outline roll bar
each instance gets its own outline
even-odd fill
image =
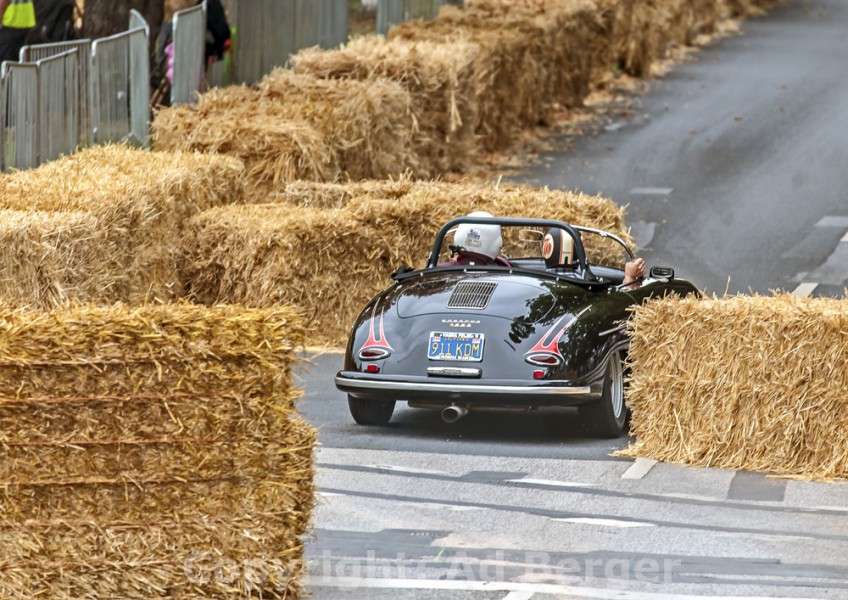
[[[432,250],[428,261],[427,268],[433,268],[438,265],[439,257],[446,235],[452,229],[462,223],[479,224],[490,224],[504,226],[522,226],[538,228],[559,228],[567,232],[574,241],[574,248],[579,266],[582,270],[587,270],[586,254],[578,230],[582,229],[586,231],[597,232],[616,239],[623,244],[632,258],[632,253],[623,241],[606,232],[573,226],[561,221],[549,219],[537,219],[494,217],[479,217],[461,216],[450,220],[441,228],[436,236]]]

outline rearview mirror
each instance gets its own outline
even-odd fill
[[[672,267],[653,266],[650,270],[650,278],[655,279],[664,279],[669,280],[674,278],[674,271]]]

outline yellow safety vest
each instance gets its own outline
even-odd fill
[[[30,0],[12,0],[3,15],[2,26],[7,28],[24,29],[34,28],[36,23],[34,3]]]

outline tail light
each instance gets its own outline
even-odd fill
[[[382,359],[390,356],[391,352],[388,348],[375,346],[371,347],[363,347],[360,351],[358,355],[361,360],[370,361]]]
[[[562,356],[558,354],[554,354],[553,352],[536,352],[534,353],[528,353],[525,357],[525,361],[533,365],[547,367],[556,367],[562,364],[563,360]]]
[[[393,349],[386,339],[384,329],[383,314],[381,313],[379,320],[379,329],[378,334],[375,325],[375,320],[377,307],[375,303],[369,325],[369,336],[365,343],[358,352],[358,357],[362,360],[368,361],[384,359],[390,355]]]

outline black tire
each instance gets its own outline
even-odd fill
[[[388,424],[393,414],[396,402],[394,401],[380,401],[348,395],[349,410],[355,422],[361,425],[382,426]]]
[[[604,377],[604,385],[601,398],[597,401],[581,406],[580,411],[581,417],[587,430],[597,436],[607,438],[615,438],[624,435],[628,429],[628,411],[624,401],[624,379],[625,369],[623,360],[620,352],[613,352],[609,358]]]

